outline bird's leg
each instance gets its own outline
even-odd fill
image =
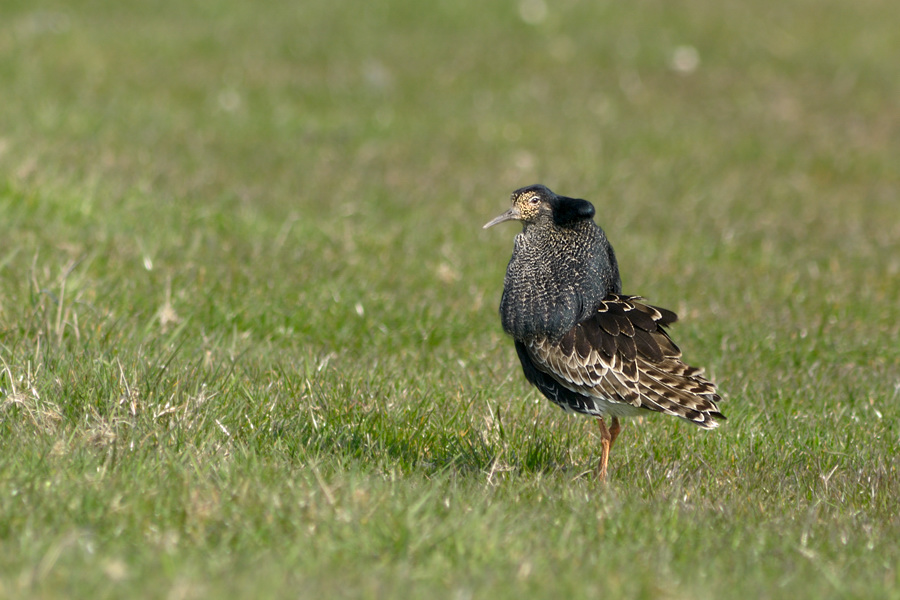
[[[616,439],[621,430],[621,426],[618,417],[613,416],[611,424],[609,428],[610,438],[610,450]]]
[[[607,467],[609,454],[614,436],[606,424],[603,418],[599,417],[598,424],[600,429],[601,451],[601,458],[597,470],[598,481],[605,482],[607,475]],[[618,432],[618,422],[614,418],[613,423],[617,434]]]
[[[598,479],[605,482],[607,475],[607,469],[609,454],[616,439],[621,430],[621,426],[618,417],[613,416],[609,428],[601,416],[597,422],[600,428],[601,446],[601,459],[598,468]]]

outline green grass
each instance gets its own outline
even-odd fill
[[[895,2],[871,1],[548,3],[542,20],[539,2],[379,2],[350,7],[333,2],[39,2],[5,1],[0,23],[0,597],[745,598],[900,598],[900,124]],[[480,225],[506,208],[510,190],[535,182],[591,200],[620,258],[626,289],[681,313],[673,333],[690,362],[705,366],[723,390],[728,423],[712,433],[655,415],[627,425],[612,455],[610,484],[598,485],[589,472],[599,455],[595,427],[554,408],[526,384],[495,314],[515,226],[482,232]],[[672,67],[688,46],[700,57],[695,70]]]

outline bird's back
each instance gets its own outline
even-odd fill
[[[681,360],[681,351],[669,336],[666,327],[678,319],[671,311],[645,304],[640,297],[610,294],[590,317],[578,323],[557,341],[543,336],[515,343],[527,379],[549,399],[566,410],[597,416],[630,416],[644,409],[681,417],[705,428],[717,427],[717,418],[723,418],[716,403],[720,398],[713,383],[704,377],[701,370],[686,364]]]

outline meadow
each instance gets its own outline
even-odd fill
[[[575,2],[507,1],[246,2],[6,0],[0,8],[0,598],[851,598],[900,598],[900,86],[895,2],[820,0]],[[591,202],[619,257],[625,289],[680,313],[673,338],[720,385],[727,422],[711,433],[656,414],[628,422],[611,456],[608,484],[592,477],[600,446],[594,423],[562,413],[527,385],[496,313],[516,225],[480,228],[507,207],[511,190],[536,182]]]

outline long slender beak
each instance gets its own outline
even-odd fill
[[[516,207],[512,207],[506,212],[498,216],[484,225],[482,229],[486,229],[505,221],[512,220],[520,220],[521,218],[520,213]]]

